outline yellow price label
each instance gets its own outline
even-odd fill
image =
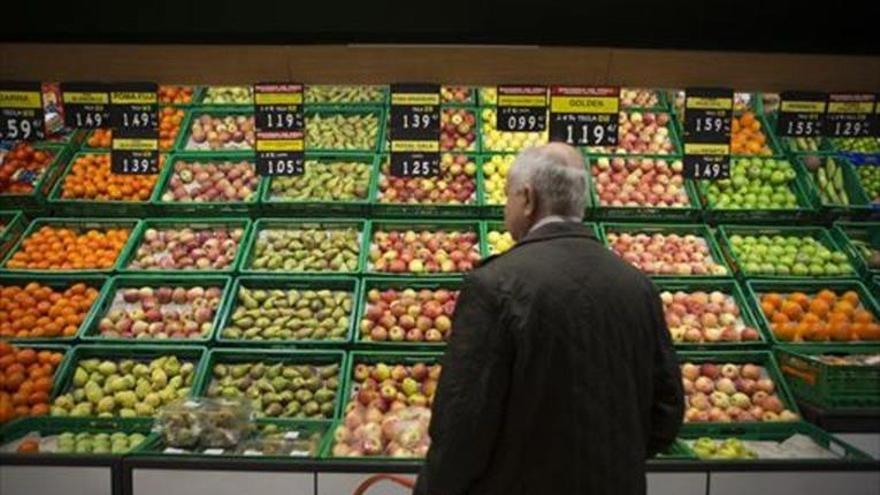
[[[41,93],[34,91],[0,91],[0,107],[26,109],[38,109],[42,107]]]
[[[261,140],[258,139],[256,143],[256,150],[262,152],[279,151],[285,151],[296,152],[304,150],[304,139],[283,139]]]
[[[690,155],[730,155],[730,144],[704,143],[685,143],[684,148],[684,153]]]
[[[112,141],[112,149],[124,151],[153,151],[158,150],[158,139],[134,138],[114,138]]]
[[[439,152],[439,141],[400,140],[402,141],[391,141],[391,152],[423,152],[427,153],[432,152]]]

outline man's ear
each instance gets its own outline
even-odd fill
[[[537,197],[534,190],[530,185],[526,185],[523,192],[524,200],[523,210],[524,214],[527,218],[531,218],[537,211],[538,207],[537,201]]]

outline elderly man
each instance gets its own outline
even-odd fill
[[[523,151],[512,164],[507,183],[506,226],[518,243],[508,252],[491,258],[466,278],[455,313],[452,336],[444,360],[430,427],[432,444],[414,493],[421,495],[456,495],[473,494],[522,495],[641,494],[645,492],[645,460],[668,446],[676,436],[683,417],[683,394],[680,374],[656,290],[646,277],[606,249],[582,222],[585,207],[586,169],[580,152],[566,145],[556,143]]]

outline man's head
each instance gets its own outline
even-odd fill
[[[505,208],[505,226],[515,240],[519,240],[527,234],[531,226],[546,216],[557,215],[582,219],[585,208],[586,178],[585,164],[582,156],[574,147],[561,143],[551,143],[543,146],[526,149],[517,156],[508,174],[506,186],[507,202]]]

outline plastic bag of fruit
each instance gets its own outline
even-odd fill
[[[252,410],[249,403],[240,400],[198,398],[194,399],[183,399],[168,405],[161,410],[154,426],[154,431],[162,435],[166,445],[171,447],[191,449],[198,446],[206,448],[227,448],[237,446],[251,431]]]

